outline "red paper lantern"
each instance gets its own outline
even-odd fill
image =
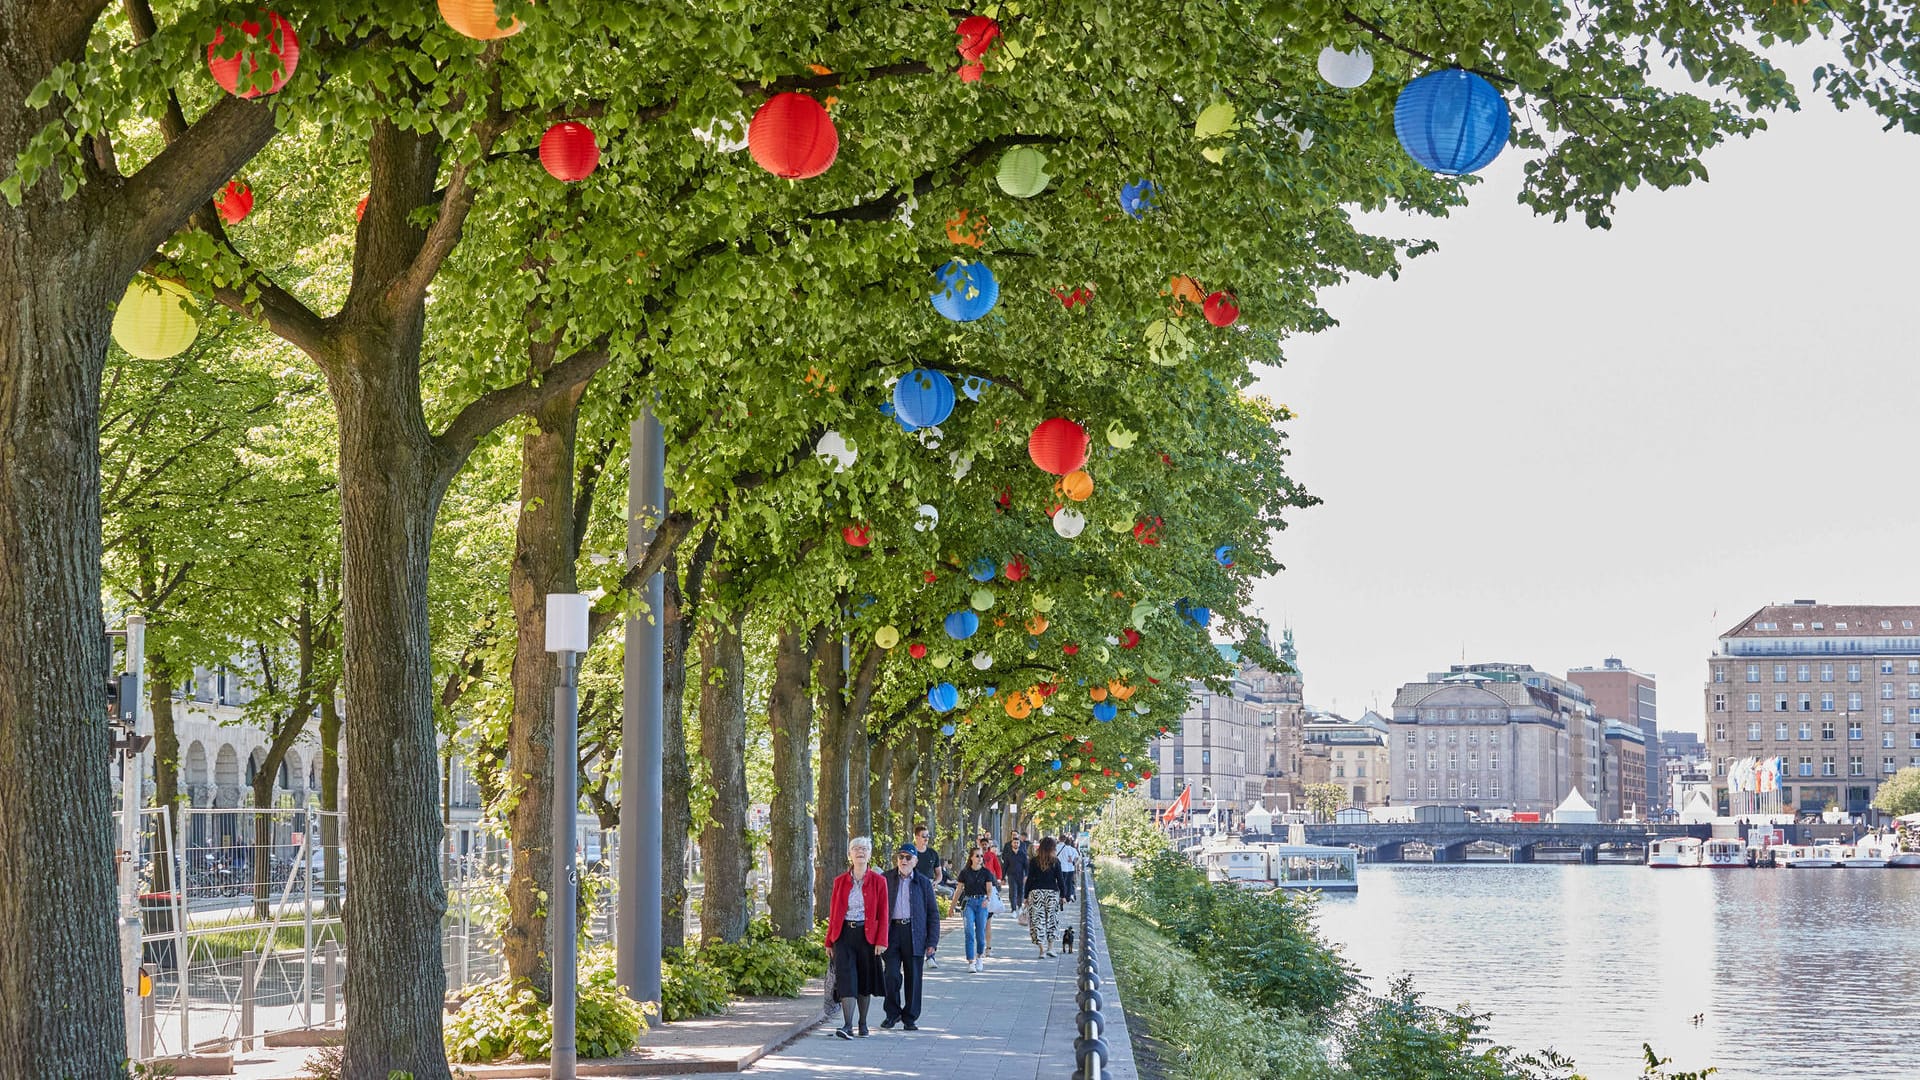
[[[1073,644],[1067,644],[1063,646],[1063,653],[1069,656],[1076,655],[1079,650],[1078,646]]]
[[[1041,422],[1031,433],[1029,441],[1029,454],[1034,463],[1045,472],[1062,477],[1081,468],[1086,462],[1089,437],[1085,429],[1073,421],[1058,416]]]
[[[1024,580],[1029,574],[1030,568],[1021,558],[1017,558],[1006,566],[1003,572],[1004,576],[1011,582],[1018,582]]]
[[[1136,648],[1141,642],[1141,634],[1136,630],[1131,627],[1124,629],[1120,637],[1121,646],[1126,649]]]
[[[1043,790],[1035,791],[1035,800],[1043,800],[1046,796],[1046,792]]]
[[[977,62],[964,65],[958,68],[957,72],[962,82],[969,83],[979,82],[983,77],[985,72],[985,65]]]
[[[228,225],[237,224],[248,216],[254,204],[254,197],[248,185],[238,180],[232,180],[214,197],[214,205],[222,221]]]
[[[957,49],[962,58],[969,61],[979,61],[1001,35],[1001,28],[995,19],[980,15],[972,15],[962,20],[955,29],[960,38]]]
[[[936,572],[930,570],[923,573],[923,581],[930,584],[937,582],[938,578]]]
[[[1158,533],[1163,523],[1162,519],[1158,517],[1138,521],[1133,530],[1133,534],[1140,544],[1151,546],[1158,545]]]
[[[777,176],[788,179],[805,179],[823,174],[834,162],[839,145],[837,132],[825,107],[808,95],[795,92],[786,92],[775,95],[758,109],[749,124],[748,141],[750,153],[757,164]]]
[[[909,654],[914,660],[923,659],[927,656],[928,650],[924,644],[920,643],[913,643],[909,648]]]
[[[1214,326],[1223,327],[1231,325],[1237,320],[1239,313],[1237,299],[1233,294],[1223,291],[1216,291],[1206,297],[1202,305],[1205,318]]]
[[[548,173],[563,182],[574,182],[584,179],[596,169],[600,159],[600,152],[593,131],[585,125],[574,121],[565,121],[551,126],[542,137],[539,147],[539,159]]]
[[[1042,698],[1052,697],[1058,690],[1058,685],[1052,682],[1039,682],[1036,687]]]
[[[1013,770],[1014,775],[1019,776],[1024,775],[1025,767],[1023,764],[1014,766],[1012,772]]]
[[[363,195],[356,205],[355,213],[356,221],[363,220],[368,202],[368,196]]]
[[[850,546],[858,548],[866,548],[870,542],[870,526],[865,524],[844,526],[842,532],[844,541]]]
[[[1095,292],[1090,284],[1083,287],[1076,287],[1070,293],[1061,288],[1055,288],[1050,291],[1063,305],[1069,311],[1077,305],[1090,304]]]
[[[242,92],[239,88],[242,58],[239,53],[223,58],[219,55],[226,40],[225,30],[233,29],[250,44],[262,37],[262,24],[256,21],[242,21],[219,28],[207,50],[207,66],[213,78],[226,92],[250,99],[261,95],[262,91],[254,86]],[[277,12],[267,11],[266,49],[278,64],[265,93],[273,93],[281,89],[297,68],[300,50],[297,35],[289,22]],[[247,68],[249,75],[258,69],[260,64],[249,60]]]
[[[1140,775],[1142,779],[1151,779],[1153,775],[1151,771],[1143,771]]]

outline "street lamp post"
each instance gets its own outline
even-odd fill
[[[547,594],[546,650],[558,655],[561,679],[555,690],[552,756],[554,779],[552,838],[553,878],[549,892],[549,915],[553,1027],[550,1076],[555,1080],[575,1080],[577,1052],[575,1025],[577,985],[577,870],[575,850],[577,804],[578,734],[578,657],[588,648],[591,599],[581,594]]]

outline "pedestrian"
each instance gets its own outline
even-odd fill
[[[839,1039],[855,1038],[854,1021],[856,1006],[858,1015],[857,1037],[868,1037],[867,1017],[870,997],[885,993],[881,956],[887,944],[889,928],[889,894],[884,876],[871,869],[872,843],[866,836],[850,840],[847,853],[849,870],[835,878],[832,886],[829,921],[825,941],[832,958],[829,972],[830,996],[840,1004],[843,1023],[833,1034]]]
[[[1076,873],[1079,860],[1079,852],[1068,835],[1062,834],[1056,845],[1056,855],[1060,864],[1062,883],[1061,899],[1064,903],[1072,900]]]
[[[1028,910],[1030,935],[1042,958],[1054,958],[1058,935],[1057,917],[1061,909],[1062,872],[1055,851],[1055,840],[1044,836],[1039,842],[1031,858],[1025,880],[1026,905]]]
[[[889,915],[889,933],[883,957],[886,1017],[880,1026],[889,1029],[898,1024],[908,1031],[918,1031],[916,1022],[921,1011],[923,962],[934,954],[940,933],[936,898],[930,881],[916,871],[917,853],[914,844],[903,844],[896,854],[895,868],[884,875]]]
[[[927,879],[931,886],[943,885],[947,879],[942,858],[930,845],[929,827],[924,823],[917,823],[913,833],[913,845],[916,861],[916,873]],[[938,970],[937,959],[930,953],[926,960],[926,967]]]
[[[1010,908],[1017,911],[1023,906],[1025,893],[1025,879],[1030,857],[1024,837],[1016,833],[1010,835],[1001,854],[1001,858],[1008,889],[1007,901]]]
[[[976,843],[977,849],[982,856],[984,866],[995,878],[996,888],[1005,886],[1006,874],[1003,865],[993,848],[991,837],[983,832],[978,837]],[[991,955],[991,943],[993,930],[992,917],[995,912],[990,903],[985,914],[987,919],[984,945],[981,956]]]
[[[964,929],[964,942],[969,971],[975,973],[983,972],[990,915],[987,909],[989,896],[999,879],[985,864],[986,852],[976,849],[968,853],[966,867],[959,872],[955,898],[961,907]]]

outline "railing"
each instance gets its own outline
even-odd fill
[[[1099,990],[1101,982],[1092,917],[1091,856],[1082,856],[1079,868],[1079,928],[1077,932],[1077,1002],[1080,1008],[1076,1018],[1077,1036],[1074,1043],[1076,1061],[1075,1080],[1108,1080],[1109,1048],[1103,1037],[1107,1026],[1101,1012],[1103,1003]]]

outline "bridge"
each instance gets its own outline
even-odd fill
[[[1601,849],[1635,850],[1643,856],[1651,842],[1660,838],[1691,835],[1702,839],[1711,838],[1711,825],[1655,825],[1644,823],[1399,822],[1354,824],[1312,824],[1304,826],[1308,844],[1361,848],[1372,862],[1401,862],[1404,847],[1415,843],[1432,849],[1434,862],[1462,862],[1467,846],[1478,843],[1506,848],[1513,862],[1532,862],[1538,849],[1578,852],[1582,862],[1596,862]],[[1286,842],[1285,832],[1263,836],[1250,833],[1245,839],[1260,842]]]

